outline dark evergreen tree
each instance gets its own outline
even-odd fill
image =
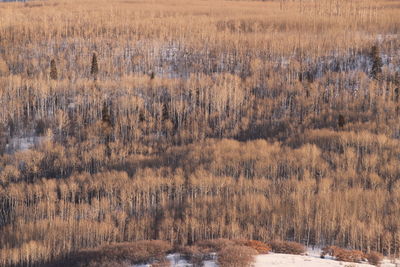
[[[338,124],[339,128],[343,128],[345,124],[345,119],[343,115],[341,114],[339,114],[338,120]]]
[[[112,139],[112,125],[110,113],[108,106],[106,102],[103,103],[102,114],[102,121],[104,124],[103,132],[104,136],[104,142],[106,146],[105,153],[105,154],[108,158],[110,157],[112,152],[111,151],[110,143]]]
[[[102,114],[102,121],[107,124],[110,125],[111,125],[111,119],[109,110],[106,102],[103,103]]]
[[[146,120],[145,115],[143,111],[140,111],[139,116],[139,122],[144,122]]]
[[[92,75],[96,78],[97,75],[99,70],[98,65],[97,57],[96,53],[93,53],[91,67],[91,75]]]
[[[371,55],[372,63],[371,75],[374,79],[378,79],[379,77],[379,75],[382,71],[382,67],[383,65],[382,60],[380,56],[380,52],[378,47],[375,45],[374,45],[371,50]]]
[[[57,80],[58,78],[58,73],[55,60],[53,58],[50,63],[50,78],[53,80]]]

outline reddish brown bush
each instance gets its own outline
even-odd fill
[[[251,266],[251,265],[254,260],[254,256],[258,254],[256,250],[246,246],[231,245],[224,248],[218,253],[218,257],[217,259],[219,266],[224,267],[242,267]]]
[[[358,250],[352,250],[340,249],[336,252],[335,258],[339,261],[353,262],[357,263],[361,262],[364,258],[364,253]]]
[[[237,240],[234,242],[238,245],[245,246],[255,249],[259,254],[267,254],[271,251],[271,247],[267,244],[263,242],[255,240]]]
[[[383,255],[381,253],[374,251],[371,252],[367,254],[366,253],[366,258],[370,264],[374,265],[379,266],[383,259]]]
[[[271,247],[273,252],[277,253],[292,254],[299,255],[305,253],[305,249],[304,245],[301,244],[296,242],[280,241],[272,241],[270,244]]]
[[[203,253],[218,252],[226,247],[235,245],[235,242],[227,239],[215,239],[213,240],[205,240],[197,242],[197,244],[196,244]]]
[[[335,256],[336,260],[340,261],[353,262],[351,252],[349,250],[345,250],[341,249],[342,250],[339,250]]]
[[[327,246],[322,249],[321,258],[325,257],[325,255],[329,255],[333,257],[337,260],[339,261],[354,262],[358,263],[364,260],[365,259],[365,255],[362,251],[356,250],[348,250],[344,249],[334,246]]]

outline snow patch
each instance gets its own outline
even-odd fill
[[[314,250],[309,249],[307,252],[307,255],[302,255],[280,254],[274,253],[259,255],[256,256],[255,259],[254,267],[264,267],[268,266],[281,267],[339,267],[372,267],[374,266],[367,263],[354,263],[337,261],[332,258],[328,256],[323,259],[319,257],[321,250],[318,249]],[[392,263],[387,259],[385,259],[380,266],[383,267],[400,267],[400,263]]]
[[[337,261],[327,255],[324,259],[320,258],[321,249],[308,249],[307,254],[305,255],[277,254],[279,253],[262,254],[255,256],[255,260],[251,267],[266,267],[270,266],[277,267],[372,267],[374,266],[367,263],[354,263]],[[169,262],[171,267],[193,267],[193,265],[183,258],[178,252],[174,254],[170,254],[166,257]],[[400,261],[390,261],[389,259],[385,259],[379,267],[400,267]],[[207,260],[203,261],[203,267],[218,267],[214,255],[212,260]],[[151,264],[143,264],[141,265],[134,265],[131,267],[151,267]]]
[[[49,139],[49,137],[43,136],[32,136],[30,137],[26,137],[14,138],[10,139],[10,140],[6,146],[6,150],[8,153],[12,153],[18,151],[25,151],[33,148]]]

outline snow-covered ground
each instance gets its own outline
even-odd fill
[[[258,255],[255,262],[254,267],[264,267],[268,266],[281,267],[351,267],[372,267],[372,265],[365,263],[354,263],[342,262],[334,260],[329,258],[321,259],[318,255],[314,255],[310,254],[306,256],[299,255],[279,254],[272,253],[265,255]],[[397,267],[395,263],[390,263],[389,260],[385,260],[381,266],[382,267]],[[400,261],[398,265],[400,267]]]
[[[309,250],[306,255],[300,255],[280,254],[274,253],[258,255],[255,257],[255,261],[252,267],[266,267],[270,266],[277,267],[371,267],[374,266],[366,263],[360,263],[340,262],[328,257],[321,259],[319,250]],[[189,263],[178,254],[171,254],[166,257],[171,262],[171,267],[192,267],[192,264]],[[396,260],[397,264],[391,262],[386,258],[380,266],[383,267],[400,267],[400,260]],[[218,267],[215,261],[204,261],[203,266],[206,267]],[[151,267],[151,265],[135,265],[132,267]]]
[[[167,256],[167,258],[171,265],[171,267],[192,267],[193,265],[188,262],[188,261],[184,259],[178,254],[171,254]],[[203,267],[218,267],[218,265],[214,262],[216,261],[209,260],[203,262]],[[131,267],[151,267],[151,265],[150,264],[147,264],[143,265],[134,265]]]
[[[44,142],[45,141],[49,140],[49,137],[43,136],[30,136],[32,137],[12,138],[6,146],[6,150],[10,153],[12,153],[16,151],[24,151],[32,148]]]

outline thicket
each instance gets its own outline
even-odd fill
[[[367,253],[365,253],[359,250],[350,250],[342,248],[335,246],[328,246],[323,248],[321,254],[321,258],[323,258],[327,255],[329,255],[335,258],[336,260],[341,261],[360,263],[362,261],[363,261],[367,260],[370,264],[374,265],[379,266],[383,259],[383,255],[380,253],[375,251],[371,251]]]
[[[91,266],[89,267],[124,266],[130,266],[133,264],[145,264],[150,263],[159,266],[163,265],[168,266],[166,258],[167,252],[171,251],[172,247],[168,242],[158,240],[144,241],[139,241],[128,243],[122,243],[107,245],[98,248],[84,249],[78,251],[57,260],[45,264],[46,267],[60,267],[64,266],[75,267],[84,267]]]
[[[284,241],[275,240],[269,243],[273,252],[277,253],[292,254],[297,255],[301,255],[305,253],[306,251],[305,247],[301,244],[296,242]]]
[[[194,245],[200,240],[224,238],[262,241],[289,240],[307,245],[323,246],[333,244],[353,250],[372,251],[398,256],[400,252],[400,141],[399,6],[390,1],[328,1],[229,1],[229,6],[218,2],[192,1],[191,5],[179,0],[147,2],[62,1],[0,3],[0,266],[38,266],[79,251],[115,243],[160,239],[176,246]],[[26,140],[35,137],[35,145]]]
[[[381,253],[377,252],[373,252],[375,251],[368,253],[366,256],[366,258],[370,264],[377,266],[379,266],[383,259],[383,255]]]
[[[254,261],[254,256],[257,255],[257,251],[251,248],[246,246],[241,246],[236,245],[232,246],[229,246],[225,247],[219,252],[217,260],[219,266],[224,267],[230,267],[228,266],[237,267],[246,267],[251,266],[251,265]]]

